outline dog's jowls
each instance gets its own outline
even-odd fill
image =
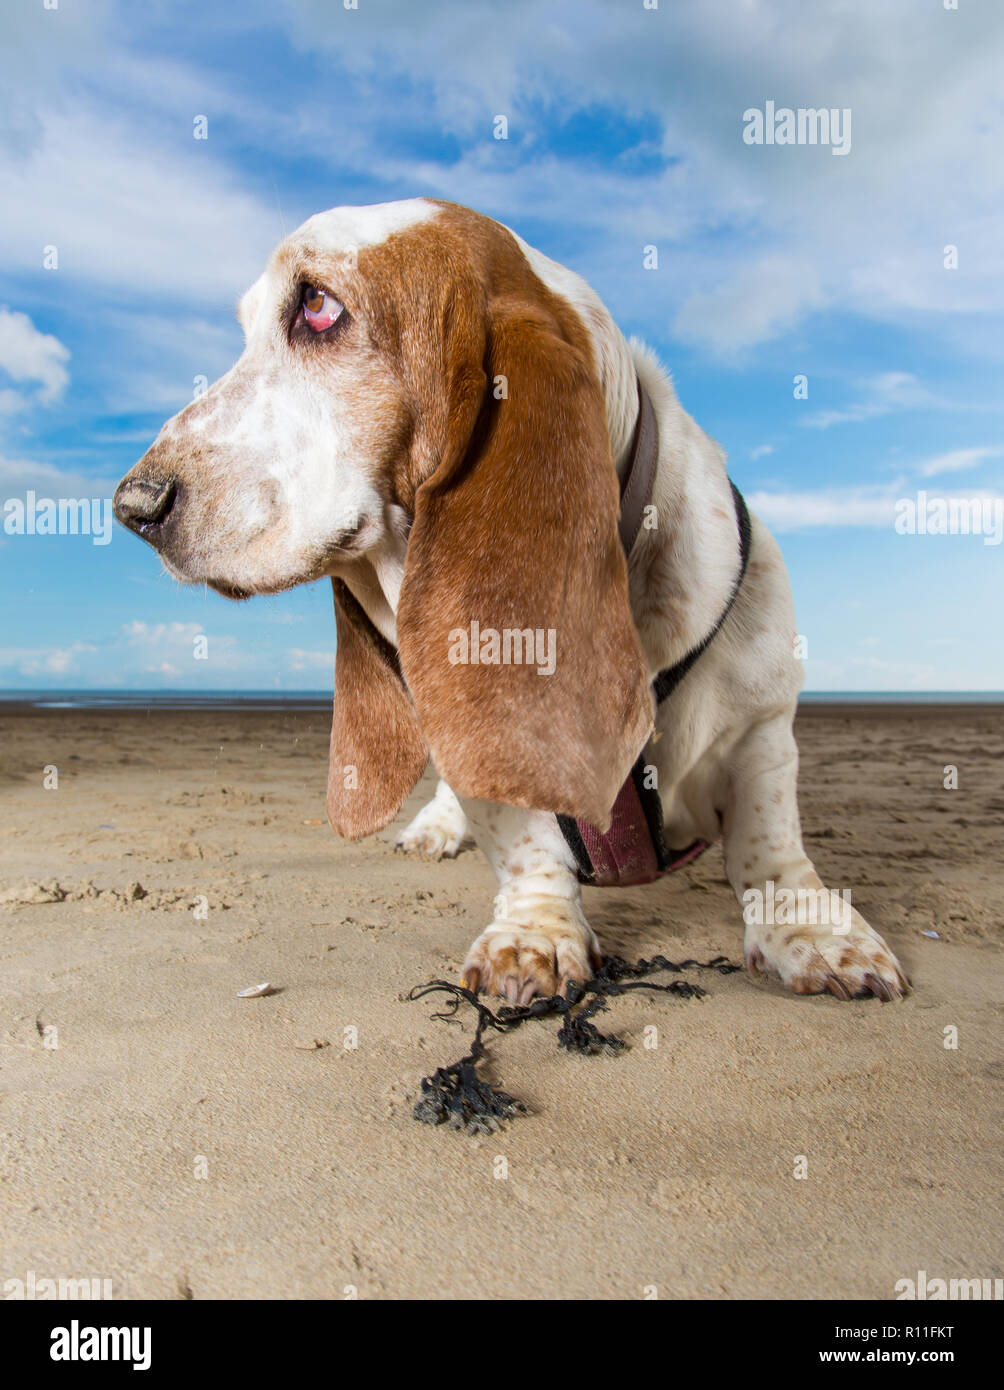
[[[644,345],[626,342],[593,290],[495,221],[452,204],[421,199],[319,213],[281,243],[239,307],[247,346],[233,369],[170,421],[116,491],[116,515],[156,548],[170,574],[240,599],[331,576],[339,631],[327,809],[336,831],[359,838],[389,823],[431,758],[441,778],[435,797],[399,837],[400,846],[439,858],[474,835],[499,877],[492,919],[470,949],[463,970],[468,984],[521,1002],[589,977],[600,947],[583,914],[575,863],[554,813],[606,826],[613,800],[642,747],[659,786],[669,846],[723,838],[727,875],[743,907],[748,968],[776,975],[795,992],[899,997],[907,982],[887,946],[842,894],[827,894],[803,848],[796,801],[797,750],[791,730],[801,675],[788,579],[776,543],[755,517],[747,576],[721,632],[656,715],[649,683],[712,630],[730,594],[739,563],[736,524],[723,454],[680,407],[668,377]],[[617,538],[618,478],[627,462],[637,417],[639,377],[653,402],[661,441],[650,509],[626,564]]]

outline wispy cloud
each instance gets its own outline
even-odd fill
[[[916,495],[916,488],[902,479],[897,484],[823,489],[815,491],[755,491],[747,495],[750,508],[778,533],[807,529],[843,527],[892,528],[895,522],[897,501]],[[1004,498],[1004,494],[993,490],[979,489],[962,494],[957,492],[939,494],[946,502],[993,501]]]
[[[807,261],[796,262],[787,257],[769,255],[743,267],[715,288],[691,294],[680,307],[673,321],[673,333],[683,341],[701,346],[717,355],[728,356],[780,335],[795,326],[807,312],[825,307],[829,297],[823,287],[818,268]]]
[[[976,466],[989,458],[996,458],[1004,455],[1004,447],[988,447],[964,448],[940,454],[926,461],[919,470],[922,477],[931,477],[942,473],[962,471]]]
[[[23,677],[63,677],[78,674],[81,669],[80,657],[95,653],[98,649],[94,644],[78,641],[64,647],[12,648],[0,648],[0,673],[6,669],[8,673],[15,671]]]
[[[275,209],[242,188],[232,168],[216,157],[211,142],[197,143],[187,130],[187,146],[177,131],[175,140],[165,140],[164,132],[141,134],[125,122],[81,103],[71,111],[42,110],[37,145],[28,153],[0,152],[0,170],[5,188],[4,218],[0,222],[0,252],[9,270],[49,275],[54,290],[62,275],[129,293],[134,303],[140,287],[145,308],[155,314],[163,307],[162,295],[180,296],[183,302],[229,306],[258,274],[268,249],[279,239]],[[59,269],[44,271],[42,265],[44,246],[56,247]]]
[[[903,491],[894,491],[887,486],[835,488],[815,491],[751,492],[747,498],[749,505],[771,528],[781,532],[814,527],[854,526],[875,527],[892,526],[895,515],[895,500]]]
[[[825,430],[839,424],[861,422],[899,411],[934,408],[941,404],[938,398],[921,384],[912,373],[902,371],[888,371],[860,384],[861,394],[858,400],[843,408],[818,411],[804,418],[801,422],[806,427]]]
[[[0,496],[6,497],[20,495],[30,488],[38,495],[56,498],[87,497],[112,497],[117,480],[110,477],[92,477],[78,471],[63,469],[46,461],[35,461],[0,457]]]
[[[287,649],[286,656],[292,670],[296,672],[315,671],[323,671],[327,676],[333,671],[334,663],[334,649],[318,650],[308,650],[297,648]]]

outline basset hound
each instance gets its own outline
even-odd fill
[[[746,965],[801,993],[900,998],[908,984],[892,952],[842,893],[827,893],[803,847],[796,798],[797,750],[792,728],[801,675],[789,582],[776,542],[736,499],[721,450],[681,408],[668,375],[644,344],[626,341],[594,290],[496,221],[455,204],[424,198],[318,213],[280,244],[238,308],[247,346],[232,370],[173,418],[116,489],[116,517],[154,546],[170,574],[238,600],[330,576],[334,590],[337,648],[327,807],[335,831],[355,840],[389,824],[431,760],[441,779],[434,797],[397,839],[400,846],[434,857],[453,854],[472,835],[499,877],[492,915],[462,967],[466,985],[521,1003],[591,977],[601,948],[581,909],[581,885],[598,859],[623,868],[611,822],[628,842],[642,834],[630,780],[648,795],[648,831],[659,846],[658,872],[722,838],[727,875],[744,910]],[[634,472],[647,410],[649,477]],[[629,505],[636,518],[626,541],[618,525]],[[667,699],[652,682],[675,670]]]

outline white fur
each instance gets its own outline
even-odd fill
[[[342,206],[314,215],[304,223],[295,235],[315,247],[323,254],[335,248],[342,252],[380,244],[391,235],[418,225],[435,217],[440,210],[437,204],[424,197],[363,206]]]

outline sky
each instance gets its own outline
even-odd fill
[[[233,308],[278,240],[317,210],[422,195],[457,200],[499,219],[593,284],[624,331],[647,340],[672,374],[683,405],[728,453],[730,474],[780,542],[792,580],[808,691],[1004,690],[1004,544],[987,543],[1004,500],[1004,7],[996,0],[762,0],[506,0],[245,0],[239,4],[106,0],[27,0],[5,11],[0,86],[0,505],[28,497],[107,499],[165,421],[237,360],[243,344]],[[116,525],[110,537],[0,533],[0,688],[326,689],[332,685],[334,624],[328,581],[240,605],[166,577],[152,549]],[[767,107],[840,111],[846,143],[760,143],[747,114]],[[897,502],[980,500],[984,534],[918,534],[897,526]]]

